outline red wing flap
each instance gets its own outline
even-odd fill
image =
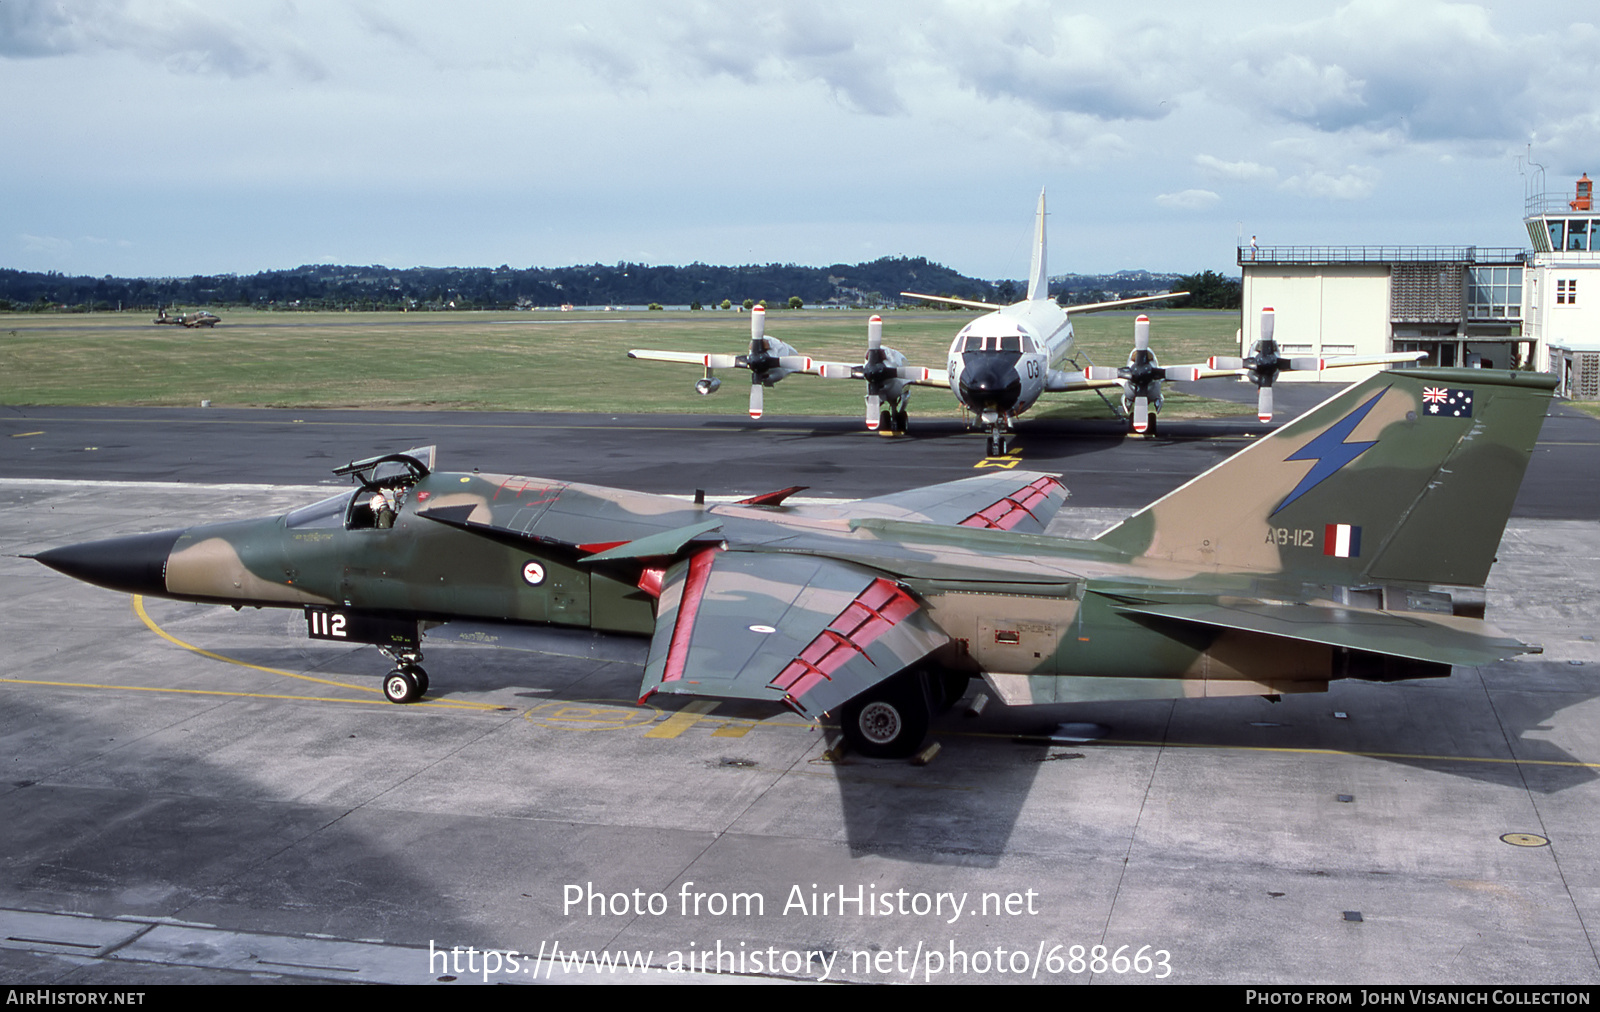
[[[1061,485],[1054,477],[1043,477],[961,521],[959,525],[966,526],[1010,530],[1027,517],[1037,518],[1033,513],[1033,508],[1048,500],[1052,489]]]
[[[714,558],[720,547],[701,549],[692,556],[667,655],[663,682],[676,681],[683,676],[690,647],[696,614],[707,586]]]
[[[784,702],[798,712],[806,713],[798,699],[858,654],[868,659],[865,648],[918,608],[917,601],[891,581],[879,577],[850,604],[771,681],[771,686],[784,693]]]

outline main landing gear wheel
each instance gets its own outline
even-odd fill
[[[885,408],[880,411],[879,426],[878,431],[880,435],[890,436],[894,434],[895,430],[894,414],[889,408]]]
[[[897,434],[903,435],[907,432],[909,419],[907,410],[899,410],[893,413],[893,425],[894,429]]]
[[[914,754],[928,734],[931,714],[919,679],[897,680],[849,701],[841,709],[842,731],[852,750],[867,758],[902,758]]]

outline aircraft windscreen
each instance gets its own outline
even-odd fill
[[[298,509],[286,514],[284,526],[293,529],[343,528],[348,504],[355,491],[350,491]]]

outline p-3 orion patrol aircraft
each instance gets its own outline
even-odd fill
[[[764,310],[753,309],[751,346],[747,356],[711,355],[643,349],[629,350],[629,358],[702,365],[706,375],[696,383],[697,393],[711,394],[721,387],[716,368],[745,368],[751,370],[751,418],[762,417],[762,389],[796,372],[834,379],[866,380],[866,427],[888,434],[906,431],[910,388],[918,385],[951,388],[960,403],[989,431],[988,453],[1004,453],[1011,423],[1044,393],[1122,387],[1136,432],[1147,431],[1150,403],[1159,411],[1162,371],[1147,347],[1148,324],[1139,332],[1146,342],[1129,358],[1129,370],[1106,369],[1093,378],[1082,370],[1064,371],[1074,350],[1070,314],[1129,306],[1187,295],[1182,292],[1062,308],[1049,298],[1045,253],[1045,193],[1041,191],[1036,219],[1035,238],[1026,299],[1009,306],[907,292],[903,296],[993,311],[964,326],[950,347],[947,370],[908,365],[902,352],[882,345],[882,318],[874,315],[869,322],[867,353],[861,365],[818,361],[798,354],[791,346],[764,335]],[[1173,379],[1195,378],[1202,366],[1169,368]],[[1133,369],[1136,356],[1140,364],[1137,379],[1122,375]]]
[[[823,362],[802,355],[788,345],[765,335],[764,309],[753,309],[750,351],[742,356],[633,349],[629,358],[699,365],[706,370],[695,389],[704,396],[721,388],[714,369],[743,368],[751,371],[750,416],[758,419],[763,413],[762,389],[794,373],[867,381],[866,426],[886,434],[906,431],[910,388],[918,385],[951,388],[958,401],[988,433],[987,453],[1004,455],[1015,420],[1046,394],[1121,388],[1123,412],[1135,433],[1152,432],[1163,401],[1162,383],[1238,375],[1260,386],[1260,421],[1271,421],[1273,380],[1281,370],[1384,364],[1413,361],[1419,356],[1407,354],[1331,359],[1279,358],[1271,334],[1271,317],[1264,317],[1262,341],[1250,359],[1212,358],[1208,363],[1162,367],[1149,346],[1149,319],[1141,315],[1135,322],[1134,346],[1124,367],[1077,367],[1072,315],[1183,297],[1181,292],[1062,307],[1049,297],[1046,261],[1046,197],[1041,190],[1037,209],[1032,257],[1026,298],[1010,305],[907,292],[901,296],[991,311],[967,323],[952,340],[944,370],[908,365],[902,352],[882,345],[882,319],[876,315],[869,321],[867,354],[863,364]]]
[[[676,696],[759,701],[815,719],[834,714],[852,746],[867,755],[910,755],[927,735],[933,715],[959,698],[975,675],[1008,705],[1318,692],[1337,679],[1393,680],[1449,676],[1452,665],[1480,665],[1536,651],[1484,622],[1482,589],[1542,422],[1555,378],[1509,371],[1414,369],[1381,373],[1338,394],[1091,541],[1044,535],[1067,492],[1053,475],[1009,471],[836,505],[784,505],[793,488],[722,506],[539,478],[435,471],[431,448],[362,460],[340,468],[359,488],[283,515],[58,547],[35,557],[61,572],[118,591],[209,603],[303,609],[312,637],[378,645],[397,662],[383,683],[390,700],[407,703],[428,690],[420,646],[424,630],[455,619],[569,626],[650,638],[640,700]]]

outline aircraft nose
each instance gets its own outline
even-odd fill
[[[960,391],[963,401],[976,410],[993,409],[1006,411],[1014,407],[1021,393],[1021,380],[1016,370],[1014,356],[1009,360],[993,359],[985,356],[974,362],[969,360],[966,368],[961,372]]]
[[[184,531],[176,529],[162,532],[101,540],[50,549],[33,556],[36,560],[68,576],[109,589],[136,594],[165,594],[165,567],[173,546]]]

